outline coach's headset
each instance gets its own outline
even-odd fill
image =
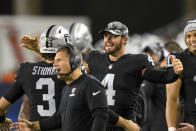
[[[54,74],[54,75],[58,75],[62,76],[71,74],[74,70],[80,66],[81,66],[82,58],[81,54],[79,52],[72,44],[68,43],[67,44],[60,48],[57,52],[58,54],[58,52],[63,50],[66,49],[68,50],[69,58],[70,56],[70,61],[71,71],[67,73],[60,73],[55,71]]]
[[[69,58],[70,56],[70,61],[71,71],[67,73],[61,73],[55,72],[54,76],[55,75],[59,75],[62,76],[71,74],[74,70],[80,66],[81,66],[82,61],[82,57],[78,50],[72,45],[73,44],[68,43],[66,45],[60,48],[57,52],[61,51],[62,50],[66,49],[68,50]]]
[[[70,62],[71,70],[73,71],[74,70],[81,65],[82,59],[81,55],[77,49],[76,50],[76,46],[75,48],[72,44],[66,44],[64,47],[68,50],[70,57]]]

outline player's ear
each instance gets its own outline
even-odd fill
[[[126,36],[122,36],[122,40],[123,40],[125,44],[127,43],[128,39]]]

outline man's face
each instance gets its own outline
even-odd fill
[[[55,58],[54,57],[54,62],[53,66],[55,67],[57,72],[60,73],[65,74],[70,72],[71,70],[71,68],[69,60],[69,58],[70,60],[69,55],[67,51],[59,51],[61,52],[57,52]],[[66,77],[64,76],[62,76],[58,75],[58,79],[62,79]]]
[[[104,35],[104,48],[107,53],[112,54],[116,53],[117,52],[122,49],[122,46],[124,46],[126,42],[126,38],[122,36],[118,35],[114,35],[108,32],[107,31]]]
[[[185,38],[186,43],[189,49],[189,51],[196,55],[196,29],[195,31],[191,31],[186,33]]]

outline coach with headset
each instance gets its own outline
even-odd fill
[[[26,128],[30,128],[36,130],[46,130],[47,128],[51,129],[50,125],[46,124],[49,121],[55,127],[54,125],[58,126],[61,121],[62,123],[62,130],[65,131],[106,131],[106,124],[109,118],[108,111],[107,101],[105,91],[103,87],[94,77],[87,74],[83,74],[81,71],[81,63],[82,59],[80,54],[74,46],[68,43],[67,45],[59,49],[56,54],[53,65],[56,69],[56,74],[58,78],[64,80],[67,84],[63,91],[60,107],[59,114],[49,119],[33,122],[32,123],[26,120],[22,120],[21,122],[13,124],[16,128],[20,128],[20,130],[25,130]]]

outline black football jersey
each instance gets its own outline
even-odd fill
[[[181,60],[184,69],[182,73],[182,82],[181,91],[182,97],[184,101],[184,108],[186,112],[193,113],[195,116],[196,114],[196,55],[193,54],[188,51],[187,51],[180,53],[175,53],[171,55],[173,55],[177,58]]]
[[[43,61],[36,63],[30,63],[26,62],[21,64],[19,69],[17,72],[14,84],[13,85],[8,91],[9,93],[9,90],[13,90],[11,88],[17,89],[15,93],[12,95],[5,95],[4,97],[13,103],[16,99],[15,98],[19,97],[24,94],[26,94],[29,100],[30,108],[30,121],[34,121],[44,119],[48,117],[53,116],[58,110],[61,98],[61,92],[64,86],[65,86],[65,82],[61,80],[58,80],[53,74],[54,71],[53,64],[49,64]]]
[[[90,52],[88,56],[86,57],[86,61],[88,64],[90,71],[91,74],[101,81],[104,86],[106,90],[106,92],[108,104],[112,110],[121,116],[125,118],[135,120],[135,112],[137,105],[138,96],[140,88],[140,85],[142,81],[143,80],[141,71],[146,67],[152,66],[152,61],[151,57],[148,56],[143,54],[128,54],[124,55],[117,60],[118,61],[113,62],[109,60],[109,55],[106,53],[95,50]]]

